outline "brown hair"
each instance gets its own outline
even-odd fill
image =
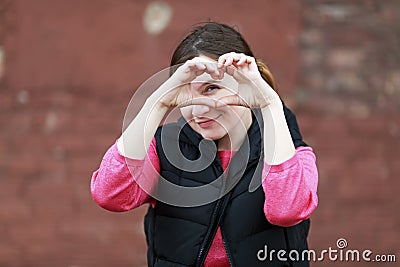
[[[252,57],[255,57],[249,46],[240,33],[233,28],[224,24],[213,22],[209,22],[195,28],[190,34],[185,37],[175,50],[171,59],[171,72],[173,73],[179,65],[193,58],[201,55],[201,54],[217,60],[219,56],[231,52],[242,53]],[[266,64],[261,61],[256,59],[257,65],[261,75],[266,82],[274,89],[276,89],[276,84],[273,76]]]

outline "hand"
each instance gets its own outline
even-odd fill
[[[218,69],[232,76],[239,84],[237,93],[233,95],[223,97],[219,99],[217,106],[228,105],[236,105],[245,106],[251,108],[263,108],[269,105],[273,100],[279,100],[279,96],[262,77],[258,69],[258,67],[254,58],[246,55],[233,52],[220,56],[218,60]]]
[[[212,101],[205,99],[194,99],[194,98],[190,89],[190,83],[197,77],[205,73],[209,74],[214,79],[221,79],[224,74],[221,70],[217,68],[217,63],[214,61],[209,61],[206,59],[197,57],[187,61],[177,69],[171,77],[159,89],[162,96],[159,100],[159,102],[162,106],[170,108],[171,107],[183,106],[195,104],[199,104],[216,105]]]

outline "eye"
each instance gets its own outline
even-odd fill
[[[220,86],[213,84],[211,84],[207,86],[206,87],[204,91],[204,93],[210,93],[216,90],[220,89]]]

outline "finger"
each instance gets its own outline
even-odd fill
[[[223,67],[219,69],[219,74],[220,74],[218,78],[220,80],[222,80],[224,77],[225,71],[226,73],[226,69],[227,68]]]
[[[210,75],[212,79],[217,80],[223,79],[221,78],[221,74],[218,72],[213,72],[208,74]]]
[[[217,67],[217,63],[216,65],[213,61],[213,63],[208,63],[204,64],[206,65],[205,73],[206,72],[211,75],[213,79],[215,79],[219,77],[220,76],[220,72],[218,68]]]
[[[224,66],[224,65],[226,58],[224,56],[220,56],[218,59],[218,60],[217,64],[218,68],[223,68]]]
[[[246,103],[246,101],[237,94],[233,95],[231,95],[222,97],[216,101],[216,108],[219,108],[225,106],[240,106],[249,107],[248,103]]]
[[[219,65],[225,65],[225,66],[233,64],[239,66],[239,65],[255,63],[255,59],[254,58],[243,53],[239,53],[231,52],[232,53],[228,53],[221,56],[220,57],[218,61],[219,63]]]
[[[209,59],[207,59],[199,57],[196,57],[190,60],[190,61],[201,64],[202,68],[202,69],[209,70],[206,72],[212,72],[216,70],[218,70],[218,66],[216,61]],[[204,67],[205,65],[205,69]]]
[[[198,59],[200,58],[194,58],[192,59],[187,61],[186,64],[188,64],[188,66],[192,68],[205,69],[206,67],[205,63],[207,63],[203,60]]]
[[[236,65],[240,62],[243,62],[244,59],[245,61],[246,55],[242,53],[235,53],[233,54],[232,55],[232,56],[234,60],[234,64]]]
[[[234,53],[226,53],[228,54],[221,55],[218,60],[218,67],[221,68],[225,67],[225,66],[229,65],[233,62],[233,58],[232,58]],[[229,59],[231,63],[227,62]]]
[[[218,60],[218,66],[221,67],[227,66],[232,64],[233,60],[233,58],[231,57],[233,57],[235,53],[233,52],[229,52],[231,53],[227,53],[220,56]]]
[[[192,78],[199,76],[204,73],[206,69],[206,65],[204,63],[196,62],[192,62],[188,63],[188,71],[193,73],[195,77]]]
[[[228,66],[227,68],[226,66],[226,70],[225,72],[231,76],[233,77],[235,76],[236,68],[233,66]]]
[[[186,69],[184,69],[184,72],[188,74],[193,73],[195,77],[196,76],[201,75],[202,72],[203,74],[205,67],[205,65],[201,63],[195,62],[190,62],[188,61],[185,65]],[[194,76],[193,78],[195,78]]]
[[[238,60],[237,65],[239,66],[244,64],[247,63],[247,56],[244,55]]]
[[[225,60],[224,66],[226,67],[232,65],[232,64],[234,60],[235,59],[231,56],[229,57]]]
[[[255,64],[255,61],[253,57],[248,56],[244,54],[242,56],[237,63],[238,67],[240,65],[245,65],[250,64],[254,62]]]
[[[192,66],[198,69],[196,70],[206,70],[207,67],[206,64],[198,62],[195,62],[194,66]]]
[[[230,65],[235,64],[233,65],[237,65],[238,61],[240,61],[243,56],[244,58],[245,54],[241,53],[237,53],[233,52],[231,53],[230,53],[227,62],[229,59]]]
[[[215,108],[217,105],[217,100],[206,97],[200,97],[198,98],[191,98],[181,102],[182,103],[178,103],[178,107],[184,107],[194,105],[203,105],[208,106],[212,108]]]
[[[227,69],[226,73],[227,73],[238,82],[238,83],[242,81],[245,76],[241,73],[239,69],[232,65],[232,66],[227,67]]]
[[[246,58],[245,65],[246,63],[249,67],[249,69],[255,70],[259,70],[258,69],[255,58],[253,57],[251,57],[247,56]]]

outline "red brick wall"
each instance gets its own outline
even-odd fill
[[[400,157],[400,115],[400,53],[398,49],[400,42],[400,1],[303,1],[302,23],[303,27],[299,42],[301,54],[300,59],[301,63],[299,84],[296,89],[296,105],[304,135],[315,148],[318,158],[320,177],[319,189],[320,205],[313,217],[311,247],[322,249],[329,247],[337,248],[335,242],[339,238],[346,238],[349,249],[369,249],[376,253],[397,254],[398,261],[400,256],[400,217],[398,211],[400,200],[398,193],[400,169],[397,162]],[[375,266],[395,266],[396,264],[371,263]],[[348,266],[351,264],[338,262],[333,266]],[[313,266],[325,266],[324,263],[317,263]]]
[[[314,216],[309,245],[316,249],[325,249],[341,237],[347,238],[350,247],[364,247],[381,253],[399,252],[399,216],[396,212],[399,202],[397,193],[399,168],[395,163],[398,158],[400,77],[399,28],[399,1],[261,1],[166,1],[173,10],[172,21],[160,35],[149,35],[143,28],[142,20],[146,7],[151,1],[121,1],[0,0],[0,46],[5,55],[0,71],[0,266],[145,266],[145,245],[142,223],[145,208],[126,213],[111,213],[97,207],[90,197],[89,186],[91,173],[96,169],[105,151],[120,134],[125,109],[134,90],[151,75],[168,66],[169,58],[176,44],[195,23],[212,19],[236,25],[250,43],[257,56],[265,60],[276,75],[282,96],[296,112],[306,141],[316,149],[320,173],[320,205]],[[329,263],[315,263],[317,267]]]

